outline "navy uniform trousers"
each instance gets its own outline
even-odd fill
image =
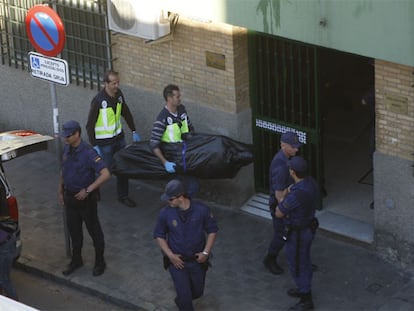
[[[299,293],[309,293],[311,290],[311,285],[313,273],[311,259],[311,247],[314,235],[309,227],[298,231],[294,230],[290,233],[289,237],[285,245],[285,249],[289,270],[296,285]]]
[[[93,244],[96,250],[104,251],[104,235],[99,220],[97,212],[97,203],[96,196],[92,193],[84,200],[77,200],[72,193],[65,192],[65,196],[64,197],[66,209],[68,229],[71,237],[73,254],[76,256],[80,255],[83,244],[83,235],[82,224],[85,222],[86,227],[93,241]]]
[[[278,218],[274,216],[274,213],[270,213],[272,214],[273,234],[272,240],[270,244],[268,249],[268,253],[269,255],[273,255],[277,257],[284,246],[285,245],[285,241],[283,240],[284,228],[283,218]]]
[[[175,301],[179,310],[194,310],[192,300],[198,298],[202,296],[204,291],[206,274],[206,270],[204,266],[195,261],[186,261],[183,269],[179,269],[175,268],[171,263],[169,266],[169,271],[173,280],[177,295],[177,297]]]

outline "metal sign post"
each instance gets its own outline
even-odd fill
[[[57,97],[56,86],[54,83],[50,83],[50,90],[52,107],[53,115],[53,123],[55,143],[56,154],[57,158],[59,178],[60,178],[61,160],[62,149],[61,144],[59,128],[59,115],[57,101]],[[63,217],[64,235],[66,254],[69,259],[71,256],[71,242],[67,226],[67,220],[66,209],[67,208],[63,207],[62,214]]]
[[[42,54],[31,52],[29,56],[31,73],[33,77],[43,79],[50,82],[50,89],[53,117],[53,124],[59,177],[60,179],[61,161],[61,154],[62,150],[59,132],[59,116],[57,102],[56,83],[66,86],[69,85],[69,78],[67,61],[55,58],[63,49],[66,36],[62,21],[58,15],[53,9],[46,5],[37,5],[29,9],[25,21],[27,33],[30,41],[37,51]],[[62,208],[66,252],[67,256],[71,257],[71,241],[68,233],[67,222],[66,208]]]

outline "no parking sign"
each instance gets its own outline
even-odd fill
[[[58,55],[63,49],[65,42],[65,32],[63,24],[59,16],[53,9],[46,5],[36,5],[29,9],[25,19],[26,29],[30,41],[37,51],[47,56],[53,57]]]
[[[69,79],[67,62],[54,57],[61,53],[65,43],[65,32],[62,21],[56,12],[46,5],[37,5],[29,9],[25,21],[27,33],[31,43],[39,53],[29,53],[31,73],[33,77],[51,81],[51,93],[53,113],[53,119],[58,165],[58,169],[60,169],[60,154],[61,148],[59,136],[59,117],[57,104],[55,82],[67,86],[69,83]],[[66,252],[69,258],[71,254],[71,243],[67,227],[66,216],[66,210],[64,207],[63,212],[63,218],[65,238]]]

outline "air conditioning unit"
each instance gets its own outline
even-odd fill
[[[114,31],[149,40],[155,40],[170,33],[170,22],[168,17],[164,16],[164,12],[160,7],[158,0],[107,0],[108,10],[109,29]]]

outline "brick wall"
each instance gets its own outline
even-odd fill
[[[395,156],[409,160],[413,159],[414,143],[414,68],[379,60],[376,60],[375,67],[376,108],[376,150],[391,156]]]
[[[376,111],[376,151],[374,155],[374,160],[375,246],[378,254],[383,258],[402,265],[402,267],[412,266],[414,262],[413,254],[414,246],[414,233],[412,229],[414,220],[414,212],[412,207],[414,203],[413,155],[414,149],[414,68],[384,61],[376,60],[375,65]]]
[[[167,83],[177,84],[181,90],[183,100],[192,101],[216,110],[232,113],[236,113],[249,107],[248,86],[247,30],[246,29],[225,24],[200,22],[180,17],[173,33],[173,40],[154,44],[148,44],[142,39],[120,34],[112,35],[114,64],[114,69],[121,73],[121,83],[160,94]],[[225,70],[217,69],[206,65],[206,51],[216,53],[225,57]]]
[[[153,121],[162,106],[162,90],[169,83],[177,84],[180,88],[183,102],[186,106],[197,132],[224,135],[240,141],[249,143],[252,139],[250,101],[249,97],[248,44],[247,29],[219,23],[205,23],[180,17],[173,33],[173,40],[150,44],[146,44],[143,39],[121,34],[112,34],[114,69],[121,73],[121,87],[131,108],[136,114],[137,129],[148,139]],[[199,197],[205,200],[218,202],[232,208],[239,208],[254,192],[253,165],[241,169],[236,178],[219,180],[201,180],[202,193]],[[206,51],[225,57],[224,70],[206,65]],[[134,97],[135,90],[139,90],[138,94],[147,93],[145,97]],[[148,94],[155,94],[154,99],[150,102]],[[239,195],[228,195],[236,192]]]

